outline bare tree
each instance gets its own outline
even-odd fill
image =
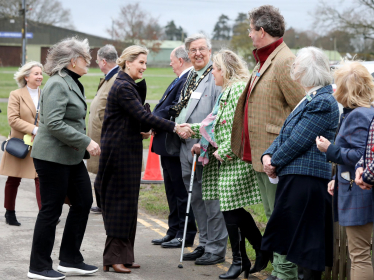
[[[74,29],[74,25],[71,19],[72,18],[71,14],[70,9],[63,8],[62,3],[58,0],[27,0],[28,9],[27,14],[27,18],[36,22],[38,22],[53,25],[67,28]],[[0,17],[7,17],[5,18],[17,17],[19,16],[20,2],[19,0],[0,0]]]
[[[164,35],[163,29],[158,22],[158,18],[154,18],[149,14],[141,9],[139,2],[134,4],[129,4],[120,8],[119,16],[114,22],[114,29],[107,30],[108,33],[114,37],[114,39],[121,40],[132,44],[139,43],[144,45],[152,51],[157,53],[160,49],[161,44],[161,40]]]
[[[319,3],[314,13],[315,22],[314,25],[326,29],[326,34],[332,30],[338,30],[350,32],[350,33],[362,36],[364,40],[369,39],[374,40],[374,0],[357,0],[349,1],[349,4],[353,2],[352,6],[346,6],[346,8],[342,8],[347,1],[342,1],[338,7],[330,4],[325,0]]]

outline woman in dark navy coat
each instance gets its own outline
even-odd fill
[[[143,147],[141,131],[148,131],[152,128],[169,132],[180,132],[190,130],[182,127],[175,123],[153,115],[145,110],[143,106],[146,95],[146,85],[144,80],[138,83],[134,80],[142,79],[146,66],[148,50],[144,47],[134,45],[125,49],[117,62],[121,69],[108,95],[101,137],[101,153],[98,173],[95,182],[95,188],[101,195],[101,200],[104,223],[107,236],[103,258],[104,271],[109,271],[109,267],[113,267],[116,272],[129,273],[131,268],[139,268],[140,266],[134,263],[134,245],[137,221],[138,200],[140,185]]]
[[[335,221],[338,221],[340,225],[346,227],[348,242],[348,249],[352,263],[351,268],[351,280],[373,279],[373,269],[371,259],[371,238],[373,226],[372,199],[372,190],[363,190],[353,181],[355,177],[355,165],[363,155],[366,147],[366,141],[371,120],[374,118],[374,109],[371,104],[374,97],[374,84],[372,76],[366,68],[358,62],[346,62],[336,70],[334,75],[337,89],[334,95],[339,103],[341,103],[344,107],[340,120],[340,126],[335,140],[335,144],[331,144],[327,139],[321,138],[322,142],[317,142],[317,146],[320,151],[326,153],[327,160],[338,164],[335,179],[330,182],[328,188],[328,192],[334,196],[333,202]]]

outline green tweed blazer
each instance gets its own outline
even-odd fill
[[[85,154],[86,149],[91,140],[86,134],[86,129],[85,120],[87,109],[85,98],[78,86],[68,74],[63,71],[61,72],[66,75],[62,77],[57,73],[50,77],[45,86],[42,92],[40,100],[40,115],[39,128],[32,147],[31,157],[42,160],[49,161],[66,165],[75,165],[81,162]]]

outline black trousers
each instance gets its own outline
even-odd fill
[[[49,270],[52,269],[52,262],[51,255],[55,239],[56,224],[61,214],[65,196],[69,197],[71,205],[67,218],[61,243],[59,260],[70,263],[79,263],[83,261],[83,257],[80,252],[80,249],[86,228],[89,212],[93,201],[91,185],[90,179],[86,168],[83,161],[77,165],[64,165],[52,162],[34,159],[34,164],[40,180],[40,190],[42,207],[37,217],[34,232],[30,263],[30,269],[37,271]]]
[[[96,189],[95,187],[94,192],[95,190],[95,196],[97,207],[101,208],[101,205],[100,194]]]
[[[174,236],[177,238],[183,238],[183,233],[186,215],[186,211],[188,196],[188,194],[183,181],[180,159],[179,157],[173,157],[161,156],[161,162],[163,170],[165,189],[170,212],[168,219],[168,224],[169,228],[166,235]],[[193,243],[197,230],[195,222],[195,218],[191,207],[190,209],[186,237],[186,243]]]
[[[255,250],[260,250],[261,246],[262,236],[253,218],[250,213],[243,208],[240,208],[228,211],[223,211],[224,218],[227,226],[229,224],[234,224],[238,226],[241,232],[249,242]]]

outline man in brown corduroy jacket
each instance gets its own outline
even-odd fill
[[[245,90],[239,99],[234,118],[232,133],[231,146],[234,153],[243,160],[252,164],[257,176],[266,215],[268,220],[274,208],[275,193],[277,185],[270,182],[263,169],[261,156],[278,135],[284,122],[293,109],[305,95],[304,89],[290,78],[290,72],[295,56],[283,41],[285,26],[284,19],[277,8],[269,5],[264,5],[249,12],[250,25],[249,34],[255,48],[253,54],[257,63],[255,67]],[[277,279],[288,280],[296,280],[297,276],[291,274],[289,269],[296,265],[286,261],[286,256],[274,253],[273,272],[267,280]],[[262,256],[263,252],[256,252],[256,263],[251,273],[257,272],[266,267],[267,258]]]

